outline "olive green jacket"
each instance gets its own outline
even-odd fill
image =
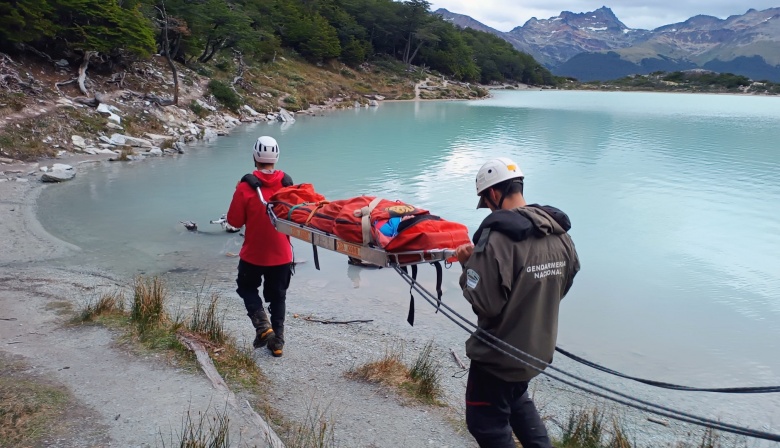
[[[564,213],[554,207],[531,205],[510,210],[495,211],[488,216],[474,235],[474,252],[464,266],[460,281],[464,296],[471,305],[478,318],[478,328],[518,349],[548,363],[552,361],[556,343],[560,302],[569,290],[580,265],[576,250],[568,232],[571,223]],[[466,342],[466,355],[481,367],[501,379],[512,382],[528,381],[538,374],[539,370],[499,352],[482,341],[480,337],[516,355],[542,370],[544,366],[512,351],[477,331]]]

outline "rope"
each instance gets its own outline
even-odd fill
[[[533,369],[538,372],[569,386],[600,397],[643,411],[673,419],[743,436],[780,442],[780,434],[774,434],[716,421],[666,407],[634,397],[606,387],[570,373],[566,372],[514,347],[479,328],[445,303],[441,303],[442,314],[454,323],[490,347]],[[507,347],[511,350],[550,369],[621,398],[617,398],[570,381],[553,374],[526,361],[492,343],[488,339]],[[429,303],[434,307],[438,304],[433,295],[406,274],[400,268],[394,267],[400,276]],[[465,324],[475,329],[473,333]],[[454,316],[466,323],[458,322]]]
[[[587,360],[571,353],[557,346],[556,351],[573,360],[595,369],[620,377],[656,387],[675,390],[738,394],[752,394],[773,393],[780,392],[780,386],[741,387],[717,388],[711,388],[693,387],[639,378],[628,375],[608,368]]]

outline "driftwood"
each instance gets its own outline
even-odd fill
[[[467,368],[465,365],[454,350],[452,349],[450,349],[450,351],[454,359],[458,365],[461,369],[465,369]]]
[[[654,423],[664,426],[669,426],[669,422],[668,421],[652,417],[648,417],[647,420]]]
[[[227,395],[227,401],[230,406],[240,413],[252,424],[263,432],[266,440],[271,448],[284,448],[284,445],[272,428],[252,408],[248,401],[244,400],[244,406],[240,405],[235,395],[229,388],[217,370],[202,343],[195,339],[179,333],[177,336],[182,343],[195,353],[196,357],[201,368],[211,382],[215,389]]]
[[[369,323],[374,321],[372,320],[352,320],[346,321],[324,320],[316,319],[309,317],[305,317],[302,319],[311,322],[326,324],[341,324],[364,323]]]

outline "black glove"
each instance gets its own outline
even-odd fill
[[[241,178],[241,182],[246,182],[251,187],[254,189],[260,188],[262,185],[261,181],[256,177],[252,174],[251,173],[245,175]]]

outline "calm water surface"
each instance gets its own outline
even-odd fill
[[[230,283],[237,260],[224,254],[238,251],[242,239],[206,224],[227,209],[236,181],[251,168],[251,144],[258,135],[269,134],[280,140],[282,168],[298,182],[310,182],[328,198],[342,198],[365,193],[404,200],[476,229],[486,212],[475,210],[474,174],[489,157],[508,156],[517,159],[526,175],[527,200],[557,206],[568,213],[573,223],[572,234],[582,260],[582,270],[562,308],[559,345],[627,372],[669,381],[715,386],[780,384],[780,175],[780,98],[634,93],[548,92],[497,92],[491,100],[471,102],[384,103],[378,108],[339,112],[299,119],[294,125],[262,124],[242,127],[229,136],[190,150],[186,156],[125,164],[107,164],[78,176],[74,181],[44,190],[38,214],[48,231],[84,249],[78,256],[62,262],[95,265],[122,273],[188,272]],[[348,267],[340,255],[322,254],[323,271],[315,272],[311,262],[300,266],[291,293],[304,286],[320,288],[324,293],[351,297],[349,304],[402,324],[409,295],[391,271],[364,271]],[[780,403],[774,397],[740,403],[743,409],[769,424],[778,425]],[[447,273],[445,298],[468,313],[457,291],[455,268]],[[461,337],[455,327],[439,319],[424,323]],[[189,234],[177,222],[194,219],[204,232]],[[309,248],[297,245],[296,256],[311,259]]]

